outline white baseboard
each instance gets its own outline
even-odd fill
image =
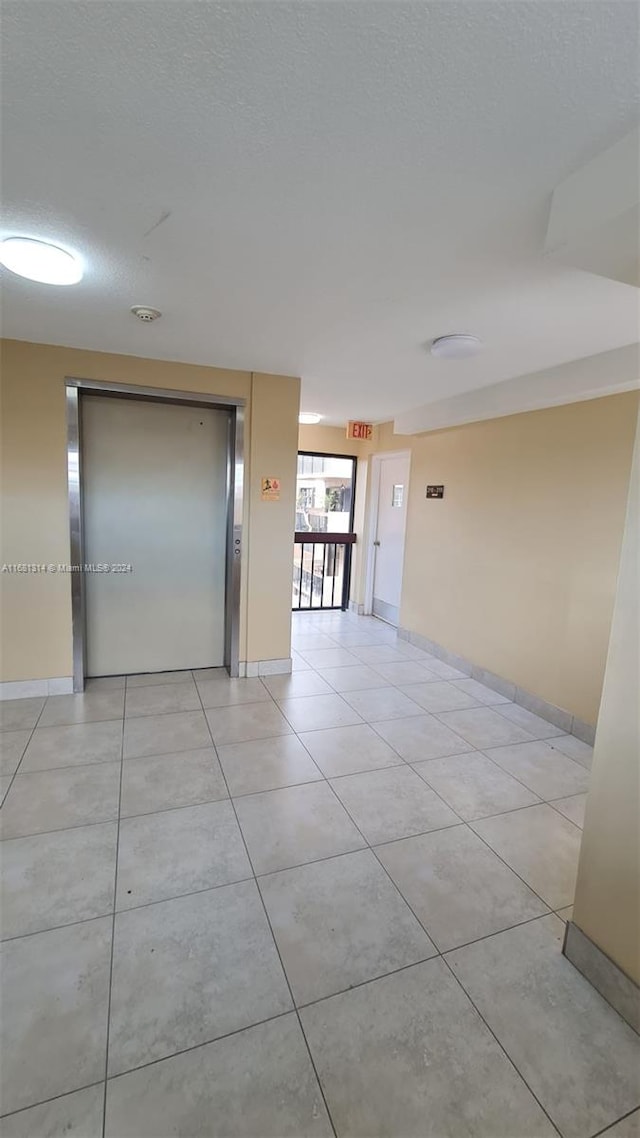
[[[566,925],[563,953],[636,1032],[640,1033],[640,990],[633,980],[629,977],[572,921],[568,921]]]
[[[292,660],[290,656],[289,658],[240,662],[239,666],[240,676],[244,678],[251,678],[265,676],[287,674],[291,673],[292,669]]]
[[[0,683],[0,701],[36,697],[44,697],[52,695],[73,694],[73,676],[60,677],[19,681],[4,681]]]
[[[595,727],[580,720],[572,714],[519,687],[513,682],[503,678],[446,649],[428,638],[404,628],[398,628],[398,637],[436,656],[440,659],[503,695],[533,713],[540,716],[566,733],[574,735],[592,747],[595,736]]]

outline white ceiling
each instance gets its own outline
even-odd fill
[[[81,285],[58,289],[23,281],[3,271],[5,336],[216,365],[303,375],[303,406],[339,423],[347,417],[384,420],[423,404],[632,343],[638,336],[637,290],[626,284],[560,265],[542,254],[550,200],[555,185],[633,128],[638,106],[638,7],[624,0],[391,2],[310,0],[213,3],[188,0],[23,0],[3,3],[4,101],[3,125],[4,219],[2,231],[58,240],[83,253],[87,272]],[[448,331],[471,331],[487,343],[477,359],[447,363],[430,358],[424,343]],[[128,313],[134,303],[159,307],[163,320],[146,327]]]

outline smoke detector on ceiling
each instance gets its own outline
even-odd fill
[[[138,305],[131,308],[130,312],[141,321],[147,323],[153,322],[162,315],[160,311],[151,307]]]
[[[430,352],[434,357],[448,359],[460,359],[469,357],[478,353],[483,346],[481,340],[474,335],[457,333],[440,336],[431,343]]]

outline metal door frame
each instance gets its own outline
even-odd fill
[[[232,677],[239,677],[239,647],[244,471],[244,439],[245,399],[192,392],[67,377],[65,381],[67,432],[67,460],[71,566],[84,566],[82,445],[80,403],[82,392],[114,398],[125,398],[204,407],[226,411],[229,415],[226,491],[227,498],[226,578],[225,587],[225,646],[224,663]],[[84,572],[71,570],[71,584],[73,655],[73,691],[84,691],[86,652]]]

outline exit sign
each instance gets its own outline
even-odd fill
[[[371,440],[373,428],[371,424],[365,422],[355,421],[349,421],[347,428],[347,439]]]

